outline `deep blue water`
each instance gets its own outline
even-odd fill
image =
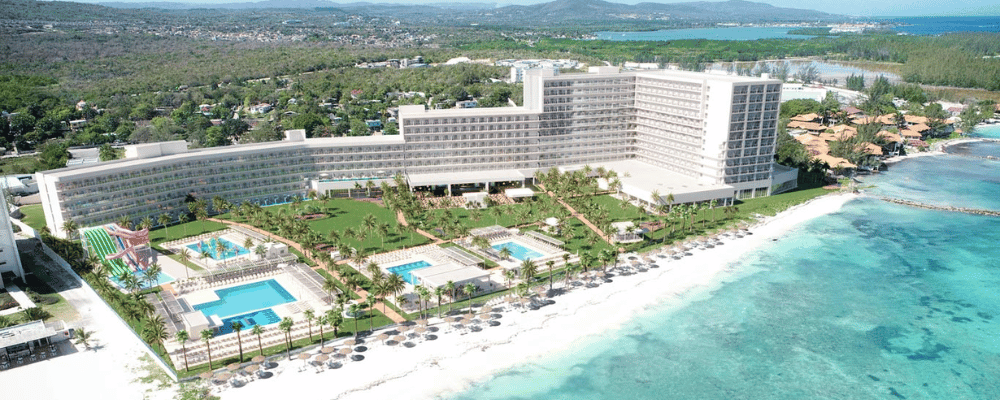
[[[573,350],[509,369],[453,398],[463,399],[1000,399],[1000,289],[1000,218],[917,209],[865,197],[848,203],[841,211],[811,220],[741,260],[738,272],[712,291],[686,305],[654,307],[603,336],[576,343]],[[1000,209],[1000,204],[983,200],[999,192],[988,182],[1000,179],[1000,162],[978,164],[954,155],[904,161],[882,176],[879,184],[909,177],[920,198],[940,198],[943,203],[977,203]],[[914,176],[952,174],[954,164],[973,169],[958,177],[924,182]]]

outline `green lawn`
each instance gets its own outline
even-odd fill
[[[626,208],[622,208],[623,201],[607,195],[597,195],[585,200],[592,204],[596,204],[602,206],[608,210],[609,218],[611,222],[630,221],[635,221],[650,218],[641,209],[629,203],[624,203]]]
[[[41,203],[29,205],[21,206],[20,209],[24,216],[21,220],[24,223],[38,231],[43,231],[46,226],[46,223]]]
[[[412,247],[427,243],[428,239],[418,234],[401,234],[398,229],[398,225],[395,215],[391,210],[373,203],[344,199],[332,199],[324,203],[305,201],[300,205],[288,204],[266,207],[265,209],[277,215],[288,215],[290,219],[299,209],[309,206],[318,206],[320,211],[328,215],[324,218],[307,222],[311,230],[328,239],[330,231],[335,231],[340,234],[349,227],[356,231],[363,230],[363,219],[370,214],[374,216],[378,222],[388,224],[390,233],[384,240],[373,232],[368,232],[365,242],[360,241],[355,238],[341,238],[350,246],[361,249],[370,254],[379,253],[406,247]],[[223,214],[219,218],[233,219],[231,214]],[[274,226],[269,231],[277,233]]]
[[[479,212],[480,217],[478,221],[472,219],[472,211],[464,208],[434,209],[427,213],[432,223],[423,223],[428,229],[441,228],[446,225],[443,221],[447,212],[451,214],[452,220],[457,219],[460,224],[470,229],[479,228],[496,225],[510,227],[527,223],[537,222],[549,217],[558,217],[565,213],[565,209],[561,205],[555,204],[548,209],[543,211],[543,203],[548,201],[549,196],[541,194],[537,194],[538,201],[508,205],[502,205],[491,208],[484,209]],[[449,239],[454,237],[448,235],[440,235],[440,232],[432,231],[432,233],[443,238]],[[520,218],[526,210],[531,210],[526,219]]]
[[[150,231],[149,237],[151,246],[159,250],[163,250],[160,246],[161,243],[198,235],[205,233],[223,230],[229,228],[226,224],[210,221],[192,221],[180,224],[172,225],[166,228],[158,228]]]

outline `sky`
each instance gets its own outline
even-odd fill
[[[769,4],[779,7],[810,9],[836,14],[868,17],[883,16],[930,16],[953,15],[1000,15],[1000,3],[996,0],[841,0],[834,1],[827,0],[749,0]],[[452,2],[453,3],[492,3],[500,5],[544,3],[549,0],[331,0],[336,3],[368,2],[373,3],[419,4]],[[168,2],[206,4],[245,2],[254,2],[260,0],[77,0],[91,3],[110,2]],[[669,3],[687,2],[696,0],[605,0],[618,3],[633,4],[644,2]]]

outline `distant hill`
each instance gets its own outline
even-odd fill
[[[424,4],[377,2],[379,3],[361,2],[340,3],[326,0],[265,0],[260,2],[215,3],[210,4],[175,2],[103,2],[98,4],[110,7],[132,9],[136,8],[185,9],[338,9],[360,14],[390,15],[395,12],[436,14],[449,13],[469,18],[478,17],[484,22],[494,22],[503,21],[508,23],[525,22],[593,22],[638,19],[709,21],[716,22],[761,22],[843,20],[847,17],[811,10],[775,7],[769,4],[738,0],[714,2],[703,1],[682,3],[663,3],[647,2],[634,5],[622,4],[599,0],[559,0],[526,6],[514,5],[497,8],[495,3],[474,3],[444,2]]]
[[[524,6],[509,6],[490,11],[493,16],[519,17],[529,19],[546,19],[554,22],[565,21],[593,21],[615,19],[646,18],[651,19],[750,22],[807,21],[847,19],[843,16],[811,10],[776,7],[768,4],[737,0],[719,2],[655,3],[649,2],[632,5],[615,3],[598,0],[558,0],[547,3]]]

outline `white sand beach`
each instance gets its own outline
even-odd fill
[[[595,288],[578,288],[554,297],[555,303],[527,312],[516,310],[502,313],[499,326],[485,327],[482,331],[459,334],[435,317],[431,319],[432,326],[439,327],[438,338],[432,341],[417,341],[412,348],[384,345],[376,338],[366,339],[365,360],[358,362],[347,360],[340,369],[300,368],[306,363],[297,359],[280,361],[274,377],[257,380],[239,388],[227,388],[216,393],[224,399],[276,399],[294,393],[295,399],[372,399],[405,397],[411,399],[434,398],[462,391],[471,385],[510,368],[571,347],[578,342],[617,328],[637,313],[653,305],[681,305],[701,295],[705,295],[739,267],[738,260],[766,242],[779,237],[793,227],[814,217],[833,212],[858,195],[848,194],[831,194],[792,208],[751,228],[753,235],[725,240],[725,245],[705,250],[692,250],[693,255],[677,260],[657,262],[661,267],[627,276],[617,276]]]

